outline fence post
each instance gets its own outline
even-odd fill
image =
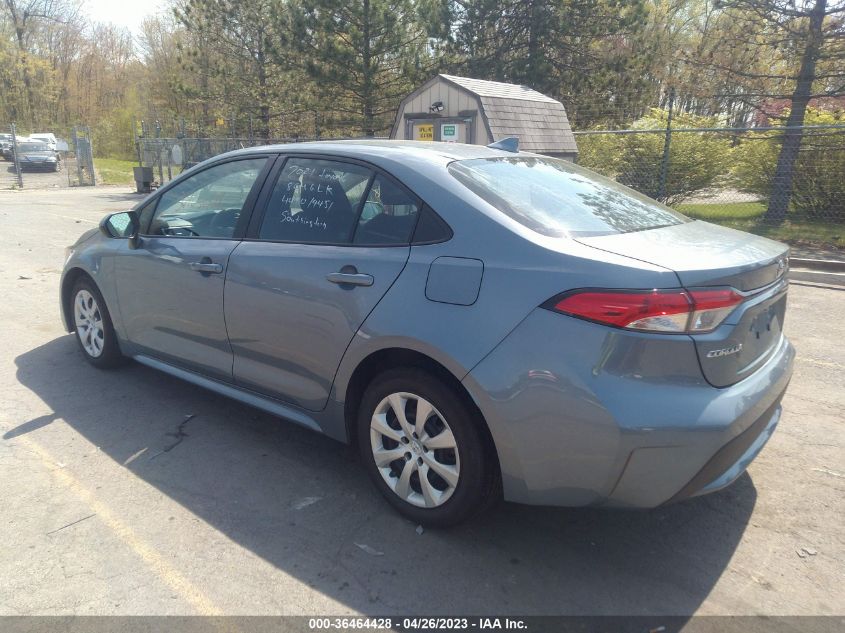
[[[671,127],[675,95],[675,89],[672,87],[669,94],[668,111],[667,121],[659,182],[658,197],[659,201],[665,201],[666,185],[670,154],[671,136],[672,132]]]
[[[16,135],[16,126],[13,122],[10,126],[13,148],[13,157],[16,175],[17,184],[19,188],[23,189],[23,182],[18,153]]]
[[[80,186],[84,185],[83,170],[84,165],[83,164],[84,158],[82,155],[81,146],[79,140],[79,129],[75,125],[72,130],[73,141],[77,167],[77,184]]]
[[[89,126],[86,125],[84,128],[86,136],[87,142],[87,146],[88,156],[87,161],[90,167],[91,186],[96,186],[96,176],[94,164],[93,148],[93,144]]]

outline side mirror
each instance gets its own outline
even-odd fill
[[[138,214],[134,211],[123,212],[115,213],[105,217],[100,223],[99,227],[102,233],[111,238],[129,238],[130,247],[135,248],[137,245],[140,224]]]

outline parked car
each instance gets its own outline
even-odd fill
[[[20,166],[21,170],[48,170],[58,172],[62,167],[60,155],[44,143],[28,141],[29,142],[18,143],[17,148],[19,158],[18,162]]]
[[[4,160],[10,161],[13,160],[14,154],[14,145],[11,134],[4,134],[0,139],[0,151]],[[29,140],[27,137],[17,136],[15,140],[18,145]]]
[[[65,328],[74,332],[83,355],[94,367],[113,368],[128,358],[280,416],[335,439],[356,444],[368,474],[391,505],[416,522],[440,526],[460,522],[500,497],[525,504],[651,508],[717,490],[735,481],[761,449],[777,426],[795,352],[782,331],[786,304],[788,248],[778,242],[691,219],[595,173],[562,160],[471,145],[356,140],[261,147],[224,154],[194,167],[128,211],[112,214],[70,248],[60,286]]]
[[[44,143],[49,146],[52,151],[57,151],[57,139],[53,133],[35,133],[29,135],[29,140],[36,142],[40,142]]]
[[[0,156],[1,154],[5,160],[5,151],[7,146],[12,144],[11,143],[12,138],[11,134],[5,133],[7,134],[0,134]]]

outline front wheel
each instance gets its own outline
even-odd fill
[[[104,300],[96,285],[88,277],[82,277],[75,283],[72,294],[72,309],[77,342],[86,358],[91,364],[99,368],[112,368],[124,363],[126,359],[122,356],[110,316]]]
[[[452,389],[430,374],[414,367],[387,371],[372,382],[363,396],[358,419],[358,443],[362,458],[373,481],[391,505],[408,518],[418,523],[442,527],[457,524],[484,509],[496,496],[496,476],[495,457],[486,450],[479,417]]]

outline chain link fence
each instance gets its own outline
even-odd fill
[[[662,128],[576,131],[580,163],[673,207],[689,216],[787,240],[845,245],[845,124],[809,125],[798,128],[775,126],[719,128],[672,127],[670,123]],[[800,144],[792,162],[784,168],[782,148],[788,135],[799,135]]]
[[[205,160],[226,152],[255,146],[306,142],[320,139],[307,137],[263,139],[253,138],[199,138],[177,137],[138,137],[135,142],[139,166],[144,170],[141,181],[137,177],[141,172],[136,172],[136,181],[141,188],[145,183],[154,188],[171,180],[184,171]]]
[[[171,137],[141,137],[136,140],[139,166],[145,169],[143,182],[148,183],[153,187],[166,183],[184,171],[207,159],[229,151],[255,146],[311,140],[312,139],[266,139],[244,138],[203,138]]]
[[[24,133],[14,124],[0,125],[0,189],[43,189],[96,184],[93,156],[93,149],[88,128],[84,126],[75,127],[70,130],[45,133],[28,131]]]
[[[797,128],[769,125],[736,127],[690,126],[690,119],[656,110],[650,118],[642,118],[626,128],[574,130],[580,152],[578,162],[675,208],[689,216],[793,242],[821,243],[845,247],[845,122],[817,122]],[[310,138],[202,138],[141,136],[136,139],[137,160],[143,171],[138,189],[160,186],[196,164],[224,152],[258,145],[291,143],[315,140]],[[789,135],[799,135],[800,145],[789,170],[777,172],[784,142]]]

